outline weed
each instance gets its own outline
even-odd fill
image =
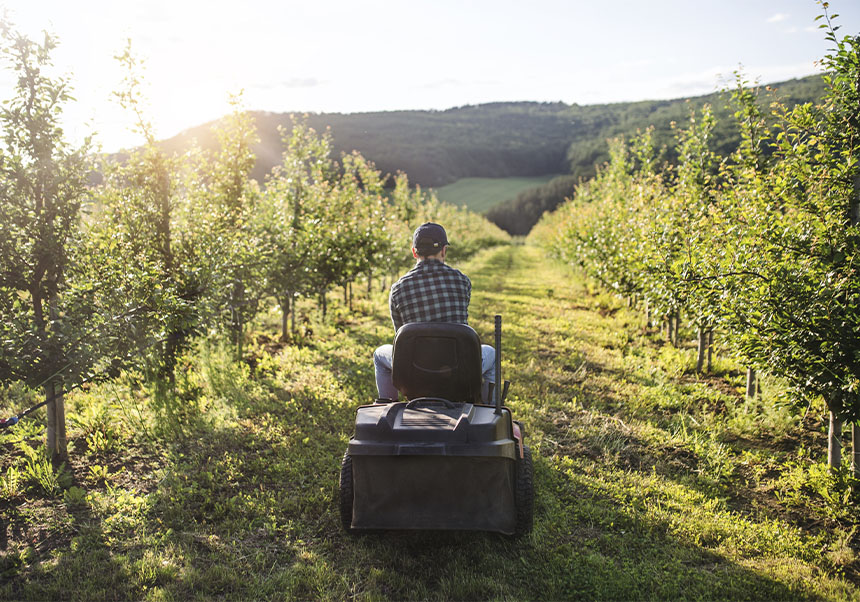
[[[9,500],[13,499],[22,493],[22,490],[20,486],[22,478],[21,471],[14,466],[9,466],[6,470],[5,474],[0,478],[0,494],[4,499]]]
[[[105,465],[93,464],[88,466],[89,478],[96,483],[106,484],[110,476],[109,467]]]
[[[66,487],[70,484],[71,476],[66,469],[65,464],[61,464],[56,470],[52,467],[50,460],[46,457],[30,457],[25,461],[22,475],[24,480],[29,483],[31,487],[42,492],[49,497],[54,498]]]
[[[667,344],[662,347],[658,356],[659,365],[663,368],[663,370],[668,377],[674,379],[679,377],[686,372],[691,371],[694,366],[694,361],[690,352],[672,346]]]
[[[63,498],[66,504],[73,507],[78,506],[83,506],[86,502],[86,491],[78,486],[73,486],[63,492]]]

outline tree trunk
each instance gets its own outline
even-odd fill
[[[320,306],[323,320],[325,319],[327,314],[327,300],[325,291],[320,292]]]
[[[51,401],[54,397],[54,386],[53,382],[49,382],[44,388],[45,396],[47,402],[46,409],[47,414],[46,441],[47,451],[49,456],[52,460],[57,452],[57,424],[55,408],[55,400]]]
[[[852,472],[855,478],[860,478],[860,423],[854,422],[851,427],[852,435]]]
[[[706,372],[711,373],[713,364],[712,362],[713,356],[713,328],[708,329],[707,355]]]
[[[367,276],[367,293],[368,297],[370,297],[372,293],[372,271],[368,269]]]
[[[829,417],[828,448],[828,466],[832,472],[837,471],[841,465],[841,449],[842,445],[841,440],[842,421],[836,417],[837,416],[830,410]]]
[[[51,401],[47,406],[48,421],[47,434],[47,445],[52,465],[56,467],[68,459],[64,401],[64,388],[61,374],[57,374],[45,387],[46,399]],[[48,300],[48,317],[54,325],[60,321],[60,314],[57,306],[58,300],[56,294],[51,294]],[[57,354],[53,359],[53,365],[58,366],[62,363],[61,355]]]
[[[282,310],[282,322],[281,341],[285,342],[289,339],[288,326],[288,320],[291,306],[290,301],[291,295],[284,295],[279,302]]]
[[[241,361],[243,357],[244,347],[244,324],[243,319],[240,312],[238,316],[236,331],[236,360]]]
[[[749,400],[756,396],[756,387],[757,377],[755,369],[751,367],[747,367],[746,386],[746,396]]]
[[[46,399],[54,399],[46,405],[48,423],[47,428],[47,450],[53,466],[57,467],[68,459],[67,435],[66,430],[63,385],[59,383],[50,383],[44,387]]]
[[[680,311],[676,311],[674,315],[675,324],[674,327],[674,335],[673,346],[679,347],[680,343],[680,332],[679,334],[681,324]]]
[[[673,316],[670,314],[667,318],[667,339],[670,344],[673,344],[674,338],[674,323]]]
[[[351,313],[353,310],[353,288],[351,280],[348,284],[348,294],[349,300],[348,304],[349,310]]]
[[[698,337],[697,355],[696,372],[700,374],[703,370],[705,361],[707,342],[707,332],[703,326],[699,326],[697,331]]]
[[[291,333],[294,340],[297,332],[296,325],[296,293],[291,291],[288,296],[291,306]]]
[[[175,373],[176,359],[182,339],[182,334],[178,329],[174,329],[169,332],[165,345],[164,352],[161,364],[160,370],[162,378],[166,381],[171,391],[175,388]]]

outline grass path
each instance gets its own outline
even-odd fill
[[[683,357],[662,347],[617,300],[594,292],[526,245],[487,250],[462,268],[474,281],[470,323],[491,342],[493,314],[504,315],[504,374],[513,383],[509,401],[535,453],[535,531],[519,540],[483,533],[386,533],[350,538],[340,531],[337,500],[339,462],[351,431],[355,408],[374,399],[371,349],[392,337],[384,291],[359,302],[355,315],[335,306],[331,325],[315,324],[309,344],[260,355],[253,369],[228,363],[219,353],[204,353],[188,377],[200,397],[202,419],[188,425],[166,445],[161,438],[143,446],[139,453],[159,468],[141,472],[117,471],[122,455],[96,457],[83,452],[72,467],[76,482],[88,492],[86,500],[46,502],[27,495],[0,506],[0,517],[10,525],[2,551],[0,598],[174,599],[223,597],[232,598],[405,600],[548,599],[860,599],[850,533],[840,533],[840,517],[812,527],[775,500],[776,462],[785,459],[764,434],[728,437],[728,425],[741,424],[749,409],[740,411],[730,378],[700,382],[682,375]],[[50,525],[51,546],[27,543],[36,520]],[[100,485],[86,474],[95,461],[111,465],[113,474]],[[704,426],[710,419],[725,425],[717,434]],[[81,397],[77,411],[92,401]]]

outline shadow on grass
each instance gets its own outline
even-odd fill
[[[69,598],[70,594],[79,599],[128,599],[135,590],[132,577],[125,565],[117,560],[111,547],[101,519],[93,515],[85,503],[69,507],[60,500],[47,500],[56,505],[54,513],[62,518],[62,524],[45,525],[46,531],[30,542],[20,536],[31,529],[26,513],[16,512],[6,515],[12,517],[8,524],[0,524],[2,535],[0,546],[2,584],[0,596],[9,599],[56,600]],[[23,549],[11,550],[6,537],[7,526],[16,542],[28,544]],[[71,543],[70,551],[57,553],[57,548],[66,548]]]
[[[814,598],[730,561],[706,549],[684,543],[667,534],[668,525],[644,519],[620,507],[615,500],[571,485],[563,476],[543,466],[540,471],[535,533],[519,540],[495,534],[392,531],[355,536],[341,555],[345,570],[362,572],[366,592],[394,599],[649,599],[810,599]],[[548,492],[569,489],[570,503],[560,508]]]

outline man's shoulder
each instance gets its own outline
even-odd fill
[[[460,270],[442,262],[436,261],[426,261],[418,264],[409,272],[401,278],[401,281],[406,281],[424,278],[441,276],[447,279],[461,280],[470,283],[470,279]]]
[[[441,275],[445,280],[449,281],[453,280],[461,282],[471,288],[471,281],[468,276],[458,269],[441,262],[419,262],[408,272],[399,278],[390,288],[391,294],[395,294],[404,288],[409,288],[412,283],[417,283],[424,279],[432,278],[437,279]]]
[[[467,280],[469,279],[463,272],[458,269],[451,266],[445,263],[438,262],[434,262],[434,265],[429,266],[432,271],[441,272]]]
[[[447,265],[445,265],[452,277],[457,278],[461,280],[471,286],[471,281],[469,277],[460,270]]]

